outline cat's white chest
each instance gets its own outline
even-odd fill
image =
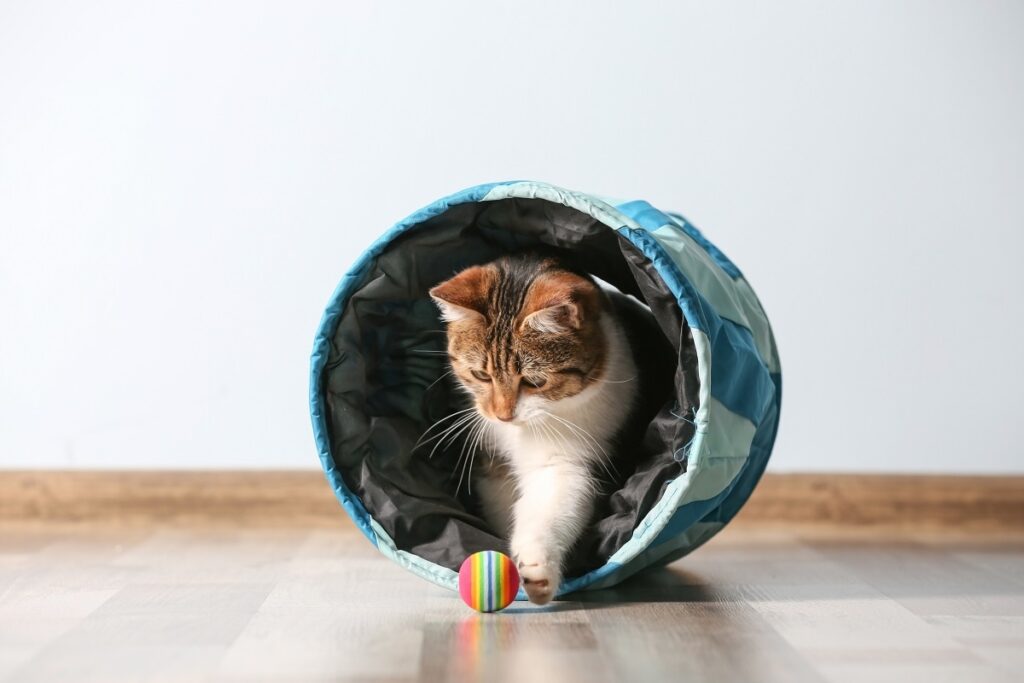
[[[521,473],[545,467],[557,463],[573,463],[584,464],[595,444],[577,428],[563,425],[554,420],[550,419],[530,425],[518,426],[504,426],[496,431],[495,440],[500,453],[516,472]]]

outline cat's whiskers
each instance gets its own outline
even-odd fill
[[[560,444],[562,449],[568,454],[582,450],[584,455],[592,456],[598,464],[610,478],[614,479],[612,472],[609,470],[600,453],[594,450],[593,446],[570,429],[568,434],[573,436],[576,443],[570,441],[569,436],[565,434],[555,425],[542,420],[536,422],[538,429],[542,431],[544,439]],[[598,487],[596,482],[588,482],[590,489],[596,492]]]
[[[472,495],[471,485],[473,473],[473,467],[475,460],[475,456],[483,442],[484,437],[488,434],[489,424],[484,420],[478,430],[470,450],[469,479],[467,483],[467,490]]]
[[[542,439],[560,443],[562,448],[566,448],[568,445],[563,436],[553,429],[551,425],[546,422],[541,420],[542,421],[535,421],[536,428],[535,433],[540,432]]]
[[[437,350],[421,349],[409,349],[408,353],[412,354],[423,355],[428,355],[447,356],[450,354],[446,351]]]
[[[468,408],[462,410],[456,411],[443,417],[438,420],[425,430],[418,441],[417,441],[412,450],[416,450],[420,446],[433,440],[441,435],[436,435],[424,441],[424,438],[443,423],[458,416],[465,416],[465,414],[475,410],[475,408]]]
[[[435,380],[423,390],[425,394],[427,392],[435,386],[435,385],[446,377],[454,374],[454,370],[450,369]]]
[[[471,495],[472,467],[472,463],[477,445],[479,436],[487,426],[483,417],[478,414],[474,416],[472,425],[460,451],[459,458],[456,462],[457,469],[462,462],[459,479],[456,488],[456,495],[460,489],[462,482],[466,476],[467,470],[469,475],[467,481],[467,490]]]
[[[461,487],[462,481],[466,471],[466,464],[469,459],[464,459],[466,454],[466,450],[470,442],[470,437],[478,427],[478,421],[474,420],[472,425],[469,430],[469,433],[464,440],[459,452],[459,455],[456,461],[456,469],[460,469],[460,474],[456,489],[456,495]]]
[[[587,440],[597,448],[601,450],[603,454],[607,455],[607,452],[598,440],[586,430],[570,420],[563,418],[547,410],[542,412],[547,416],[555,420],[564,425],[572,431]]]
[[[615,476],[611,466],[611,456],[600,442],[587,430],[575,423],[567,419],[561,417],[549,411],[543,411],[545,415],[555,420],[563,425],[579,438],[583,440],[584,445],[609,477],[614,480]]]
[[[562,448],[568,451],[574,450],[568,440],[565,434],[561,433],[554,425],[542,420],[537,423],[539,428],[543,431],[546,439],[558,442]]]
[[[619,380],[613,380],[598,378],[591,378],[590,380],[591,382],[611,384],[625,384],[634,381],[639,377],[636,375],[627,379]]]
[[[471,433],[475,427],[479,418],[476,414],[469,417],[459,429],[447,439],[448,443],[453,444],[462,435],[468,432]],[[442,443],[440,442],[434,446],[435,449]]]
[[[445,443],[454,443],[458,436],[471,426],[472,426],[475,415],[462,416],[457,422],[436,437],[432,437],[427,443],[435,438],[439,439],[434,445],[427,459],[432,458],[437,449]]]
[[[590,444],[585,441],[579,444],[579,437],[570,430],[569,435],[575,436],[576,443],[571,442],[568,435],[564,434],[555,424],[544,422],[538,424],[540,424],[552,440],[558,440],[567,453],[569,453],[580,450],[581,445],[584,456],[585,455],[593,456],[599,465],[610,478],[611,475],[604,463],[599,454],[595,452]],[[598,493],[600,488],[596,478],[585,478],[586,487],[593,493]]]

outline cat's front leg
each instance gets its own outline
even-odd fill
[[[557,592],[562,576],[563,563],[569,550],[581,534],[591,513],[593,502],[591,476],[584,466],[556,461],[518,474],[520,495],[515,505],[511,549],[526,591],[531,601],[542,605],[548,603]]]

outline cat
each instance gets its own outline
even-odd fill
[[[638,399],[637,362],[610,295],[586,273],[572,269],[556,258],[527,255],[505,256],[488,264],[469,267],[429,291],[446,325],[449,362],[456,382],[471,397],[478,422],[475,443],[486,443],[485,464],[470,473],[471,485],[477,489],[486,520],[507,539],[529,600],[543,606],[558,593],[567,554],[588,525],[604,477],[613,471],[612,444]]]

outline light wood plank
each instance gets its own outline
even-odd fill
[[[0,596],[0,681],[516,681],[830,681],[1014,681],[1024,670],[1024,617],[1018,613],[1024,591],[1024,543],[1001,534],[924,536],[891,532],[880,537],[761,529],[740,525],[665,570],[647,572],[612,590],[581,594],[543,609],[521,604],[497,615],[477,615],[462,605],[457,596],[415,577],[381,556],[355,529],[212,529],[100,530],[94,534],[54,529],[0,536],[0,562],[8,581]]]

